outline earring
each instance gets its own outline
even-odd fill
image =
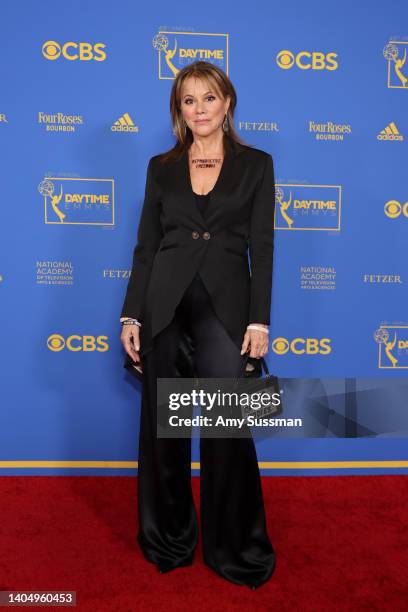
[[[229,128],[229,124],[227,115],[226,113],[222,124],[222,128],[224,132],[228,132]]]

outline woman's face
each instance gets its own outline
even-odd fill
[[[229,105],[229,96],[224,99],[215,91],[211,89],[205,81],[195,77],[189,77],[183,83],[181,93],[181,111],[183,117],[194,136],[207,136],[222,128],[222,124]]]

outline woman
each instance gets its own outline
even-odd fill
[[[199,61],[184,67],[177,75],[172,88],[170,106],[176,145],[168,152],[151,158],[148,166],[145,196],[133,258],[132,270],[121,314],[122,328],[121,340],[128,355],[142,367],[143,375],[138,481],[139,524],[138,541],[146,558],[157,565],[160,572],[191,564],[198,537],[197,517],[191,492],[191,440],[157,438],[156,382],[158,377],[188,376],[211,377],[236,377],[246,357],[258,359],[267,353],[271,294],[273,249],[274,187],[272,155],[240,142],[232,123],[237,95],[226,73],[211,63]],[[203,555],[205,563],[223,577],[235,583],[256,588],[270,578],[275,566],[275,553],[267,533],[259,469],[253,438],[200,438],[200,501]],[[187,343],[192,352],[193,370],[180,365],[180,350]],[[248,263],[248,246],[251,260],[251,272]]]

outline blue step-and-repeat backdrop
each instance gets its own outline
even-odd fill
[[[234,124],[243,140],[273,154],[276,183],[275,248],[269,368],[283,379],[287,416],[303,416],[305,428],[276,426],[276,433],[256,442],[263,475],[402,473],[408,470],[408,279],[407,252],[408,208],[407,152],[408,128],[408,5],[404,0],[327,3],[322,0],[242,3],[224,1],[196,6],[190,2],[118,3],[101,0],[71,0],[65,3],[4,0],[1,5],[0,103],[1,201],[0,243],[1,355],[0,474],[136,474],[141,387],[124,369],[119,317],[129,275],[149,158],[173,145],[168,99],[175,75],[183,66],[199,58],[213,62],[228,73],[239,95]],[[193,440],[193,474],[199,467],[198,440]]]

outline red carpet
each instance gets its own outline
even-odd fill
[[[161,610],[181,612],[247,610],[333,611],[404,611],[408,609],[408,479],[403,476],[386,476],[278,477],[262,478],[270,535],[277,554],[277,566],[270,581],[255,591],[229,583],[202,564],[200,545],[194,565],[161,575],[154,567],[143,559],[135,543],[136,521],[136,478],[122,477],[0,477],[2,507],[0,573],[0,590],[77,590],[77,610],[95,612]],[[198,479],[193,477],[196,506],[198,510]]]

